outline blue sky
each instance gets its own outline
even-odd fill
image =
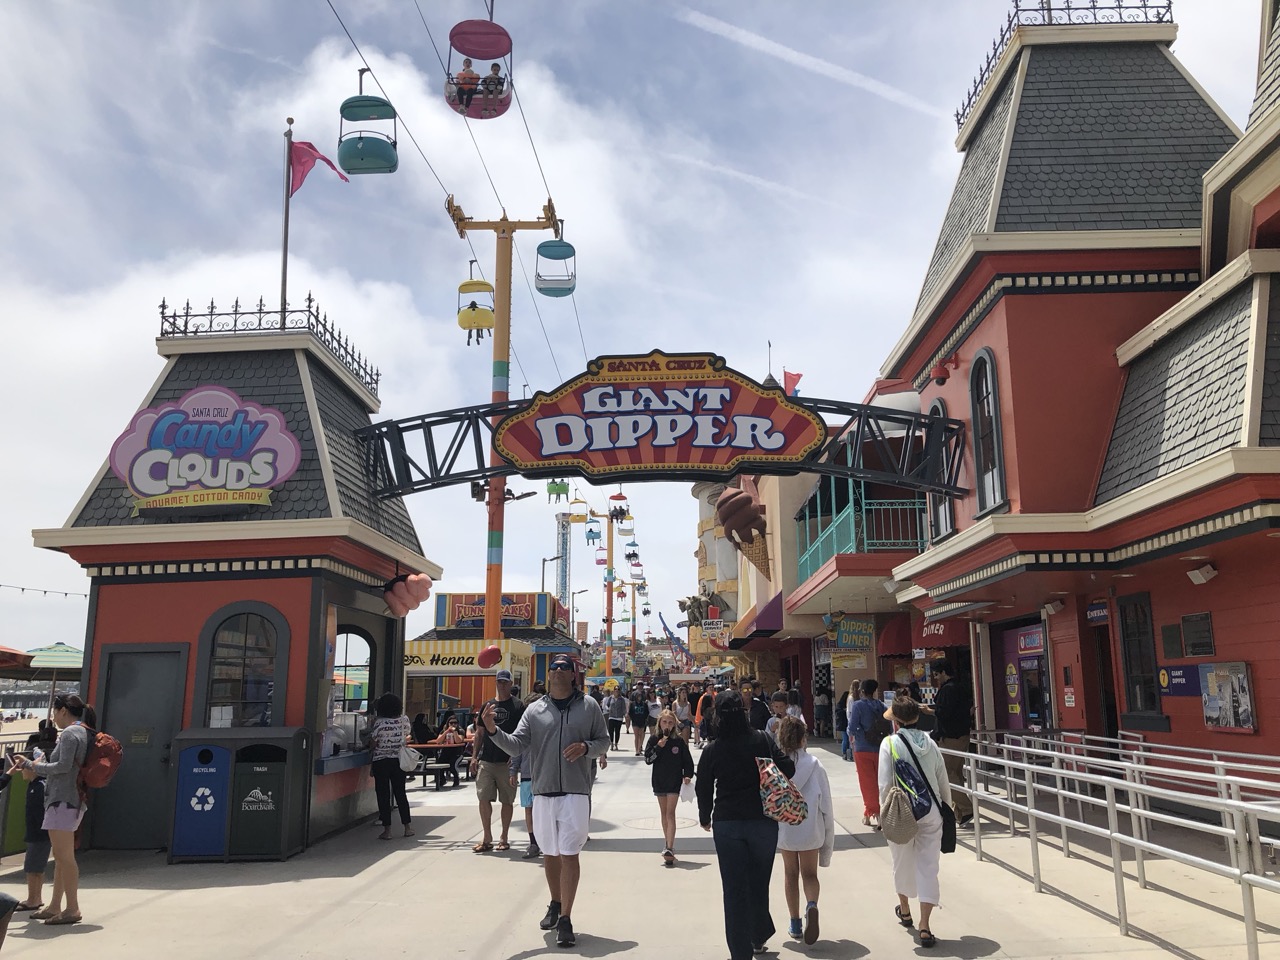
[[[580,372],[587,356],[661,349],[717,351],[739,370],[763,378],[771,339],[774,371],[801,370],[805,394],[860,401],[910,316],[960,162],[952,116],[1011,7],[1006,0],[917,3],[650,2],[498,0],[496,18],[514,37],[513,75],[567,237],[578,246],[580,338],[569,302],[538,298],[541,323],[517,265],[512,390],[550,388]],[[0,474],[0,582],[87,593],[87,581],[70,558],[31,547],[30,528],[61,526],[163,366],[154,349],[158,302],[253,301],[278,289],[283,119],[295,116],[295,135],[335,157],[339,103],[355,90],[358,58],[324,0],[49,1],[0,7],[0,101],[6,121],[9,167],[0,187],[0,311],[7,343],[0,380],[11,457]],[[290,296],[296,304],[308,291],[383,372],[383,417],[399,418],[489,399],[489,349],[468,348],[452,314],[470,254],[443,212],[444,193],[402,131],[400,172],[343,183],[319,166],[293,201]],[[547,194],[518,113],[470,125],[495,183],[491,190],[464,122],[442,103],[442,73],[412,0],[333,0],[444,185],[472,216],[535,217]],[[1178,0],[1176,54],[1241,127],[1253,96],[1260,0]],[[694,592],[696,506],[685,485],[628,486],[655,609],[676,620],[675,598]],[[426,554],[447,568],[441,591],[477,590],[483,583],[484,512],[460,487],[409,498]],[[0,592],[4,643],[23,647],[84,639],[85,602]],[[507,589],[537,589],[541,558],[555,554],[552,509],[540,495],[508,510]],[[481,2],[418,2],[439,45],[456,21],[484,16]],[[574,589],[600,582],[581,536],[575,540]],[[599,627],[599,590],[580,597],[580,617]],[[482,266],[492,272],[492,244],[476,238]],[[431,627],[429,612],[410,617],[412,633]],[[535,237],[518,241],[530,271]],[[583,488],[598,507],[609,490]]]

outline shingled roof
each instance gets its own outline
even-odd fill
[[[178,400],[198,385],[218,384],[261,406],[278,408],[285,417],[287,429],[297,437],[303,454],[300,465],[292,477],[272,492],[270,504],[258,505],[233,518],[239,521],[254,521],[350,517],[420,555],[423,550],[402,500],[380,501],[373,496],[363,472],[353,431],[371,421],[360,399],[333,374],[315,359],[300,365],[295,349],[256,350],[181,354],[177,356],[164,379],[142,405],[149,408]],[[224,516],[134,516],[134,496],[109,469],[96,485],[70,523],[71,527],[133,526],[178,523],[219,523]],[[329,456],[327,464],[320,456],[317,434],[322,433]],[[331,502],[325,473],[330,472],[339,503]],[[303,377],[311,380],[315,401],[314,408],[308,401]]]
[[[1263,50],[1256,93],[1248,123],[1251,129],[1260,118],[1280,102],[1280,18],[1273,13],[1274,20],[1270,25],[1270,31]]]
[[[1246,281],[1131,364],[1097,490],[1095,502],[1102,504],[1142,485],[1241,442],[1249,348],[1252,284]]]
[[[917,311],[926,306],[952,268],[967,236],[983,233],[1176,229],[1199,230],[1201,218],[1201,182],[1204,173],[1237,141],[1236,131],[1183,72],[1162,41],[1107,42],[1105,27],[1081,27],[1082,43],[1022,43],[1002,76],[1002,85],[967,122],[973,130],[964,140],[965,158],[922,289]]]

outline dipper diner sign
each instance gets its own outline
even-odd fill
[[[612,477],[623,473],[638,479],[680,478],[682,471],[733,473],[753,465],[767,466],[777,473],[780,465],[801,463],[826,440],[826,427],[819,417],[787,399],[780,389],[765,387],[726,366],[722,357],[709,354],[668,354],[657,350],[647,355],[603,357],[589,363],[588,371],[548,394],[538,391],[527,408],[500,421],[493,438],[498,452],[524,474],[556,474],[571,464],[590,476]]]
[[[286,428],[284,415],[276,409],[247,402],[225,387],[206,385],[191,390],[177,402],[140,410],[127,429],[113,444],[109,460],[111,469],[135,496],[135,516],[139,511],[183,510],[189,512],[224,513],[270,503],[270,489],[284,483],[297,470],[302,452],[297,438]]]

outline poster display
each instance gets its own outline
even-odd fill
[[[1222,662],[1200,665],[1201,694],[1205,724],[1209,729],[1225,732],[1248,733],[1256,732],[1252,687],[1248,664],[1244,662]]]

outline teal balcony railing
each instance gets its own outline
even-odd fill
[[[797,516],[798,550],[798,583],[803,583],[836,554],[858,554],[891,551],[923,551],[927,544],[927,504],[924,497],[911,499],[855,501],[833,517],[821,515],[812,502]]]

